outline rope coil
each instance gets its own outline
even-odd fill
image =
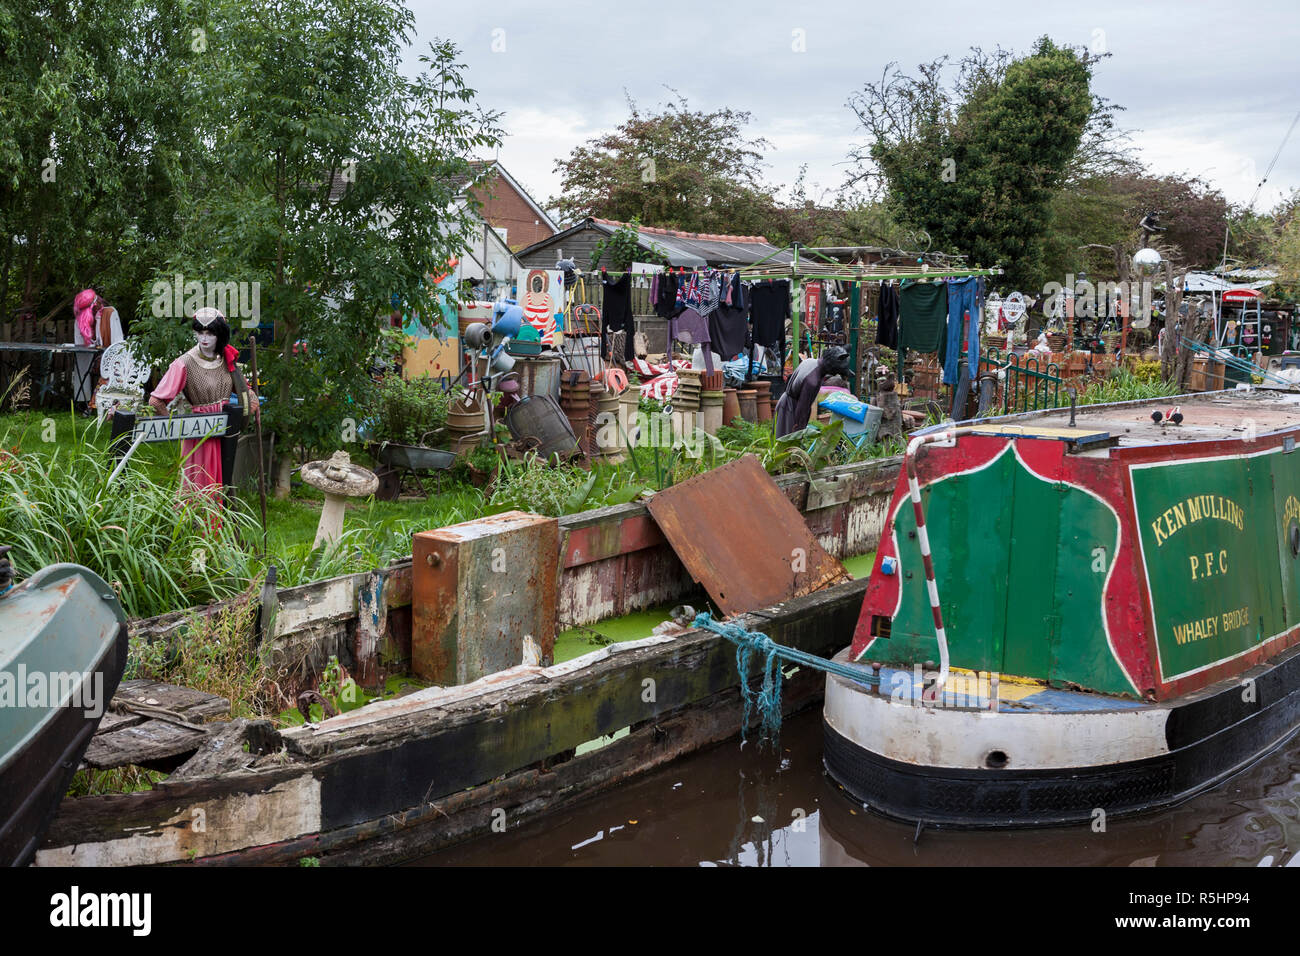
[[[746,741],[751,714],[756,707],[760,721],[761,740],[770,740],[774,748],[779,746],[779,735],[782,721],[781,692],[783,677],[781,661],[839,676],[870,687],[876,687],[881,683],[878,675],[853,665],[844,664],[777,643],[767,635],[745,629],[738,624],[714,621],[710,613],[702,612],[693,620],[693,626],[721,636],[737,645],[736,660],[744,709],[742,719],[742,743]],[[760,689],[756,692],[750,687],[750,665],[755,655],[761,655],[763,677]]]

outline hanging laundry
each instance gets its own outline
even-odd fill
[[[967,343],[969,377],[973,381],[977,379],[979,371],[980,332],[986,305],[986,281],[984,277],[978,277],[976,288],[976,308],[971,312]]]
[[[880,290],[876,338],[876,344],[896,350],[898,346],[899,295],[897,287],[892,283],[882,283]]]
[[[722,297],[723,274],[714,270],[706,270],[701,279],[700,286],[700,303],[699,310],[702,315],[707,316],[717,309],[721,303]]]
[[[714,350],[724,357],[729,359],[743,352],[748,334],[748,317],[745,309],[726,305],[721,305],[707,315],[709,334]]]
[[[933,283],[926,281],[905,280],[900,288],[899,327],[899,349],[909,348],[922,353],[940,352],[943,346],[947,315],[947,286],[943,282]]]
[[[682,341],[692,345],[702,345],[706,369],[710,372],[714,371],[712,360],[711,335],[708,321],[694,309],[688,307],[677,317],[669,321],[668,329],[670,348],[673,341]]]
[[[761,345],[777,348],[778,359],[783,360],[786,352],[785,323],[791,316],[790,289],[789,280],[756,282],[750,289],[750,311],[753,327],[753,341]]]
[[[663,272],[658,274],[658,284],[655,285],[653,298],[655,315],[663,319],[670,319],[682,310],[677,306],[677,274],[672,272]]]
[[[958,383],[960,358],[964,340],[969,340],[968,323],[977,323],[977,318],[981,313],[980,280],[974,276],[962,279],[947,279],[947,334],[942,380],[944,384],[954,385]]]
[[[628,363],[635,357],[633,341],[634,333],[630,296],[631,286],[631,276],[625,273],[617,279],[604,278],[603,282],[604,294],[601,329],[601,356],[608,355],[608,338],[614,332],[624,332],[624,358]]]

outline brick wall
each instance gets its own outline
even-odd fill
[[[494,173],[482,189],[470,192],[482,205],[482,215],[495,229],[506,230],[506,243],[513,250],[524,248],[551,236],[554,232],[537,214],[528,203],[505,179]]]

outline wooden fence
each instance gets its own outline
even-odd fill
[[[74,318],[46,320],[42,322],[28,321],[11,321],[0,323],[0,341],[7,342],[64,344],[74,342]]]

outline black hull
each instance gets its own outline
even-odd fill
[[[1288,658],[1255,678],[1255,701],[1244,701],[1244,682],[1233,681],[1172,708],[1165,729],[1169,754],[1117,764],[1063,769],[979,770],[915,765],[896,761],[856,745],[824,721],[824,767],[832,779],[870,809],[888,817],[935,826],[983,829],[1091,824],[1100,808],[1108,819],[1158,811],[1176,805],[1248,768],[1259,759],[1293,740],[1300,731],[1300,655],[1293,651]]]
[[[0,781],[0,866],[25,866],[30,863],[51,822],[85,752],[99,725],[100,717],[88,718],[80,707],[65,706],[29,747],[17,756]],[[103,701],[105,708],[115,693],[125,668],[128,650],[128,628],[122,623],[115,639],[95,669],[103,675]]]

